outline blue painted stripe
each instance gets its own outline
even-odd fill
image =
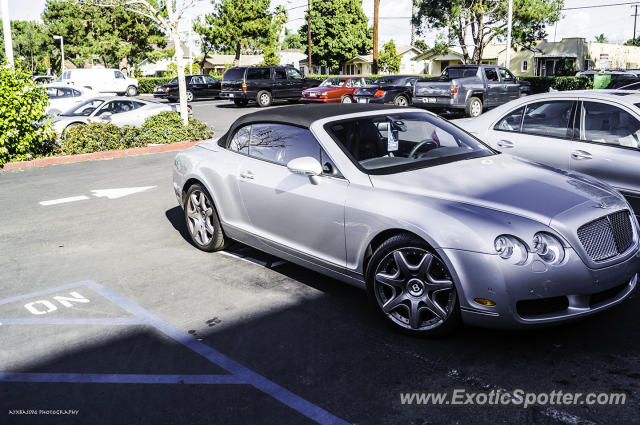
[[[142,319],[136,318],[26,318],[4,319],[0,318],[0,324],[5,325],[142,325],[146,324]]]
[[[298,396],[286,389],[247,368],[207,345],[196,340],[185,332],[164,321],[136,304],[96,282],[90,281],[85,284],[96,292],[133,314],[144,319],[148,324],[152,325],[171,338],[236,376],[244,382],[253,386],[307,417],[321,424],[347,425],[348,423],[316,405]]]
[[[75,373],[42,373],[0,372],[0,381],[9,382],[28,382],[51,383],[90,383],[139,384],[246,384],[236,376],[232,375],[183,375],[177,374],[173,375],[141,374],[97,374]]]
[[[0,300],[0,305],[2,305],[14,302],[28,299],[42,296],[68,289],[76,288],[82,286],[86,286],[91,281],[83,281],[80,282],[64,285],[55,288],[34,292],[23,295],[7,298]]]

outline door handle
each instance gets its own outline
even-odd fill
[[[571,157],[577,160],[588,159],[592,159],[592,155],[588,152],[580,150],[579,150],[572,152]]]
[[[514,143],[510,141],[506,140],[501,140],[497,142],[497,144],[498,146],[504,148],[512,148],[514,147]]]
[[[240,177],[244,179],[253,180],[254,178],[254,176],[252,172],[250,171],[240,172]]]

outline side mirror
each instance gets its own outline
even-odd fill
[[[318,160],[314,158],[310,157],[302,157],[291,160],[287,165],[287,167],[292,173],[306,175],[311,177],[316,176],[322,174],[322,167]]]

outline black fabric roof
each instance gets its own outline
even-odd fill
[[[233,124],[232,128],[251,123],[260,122],[274,122],[295,125],[308,128],[314,122],[318,120],[344,114],[391,109],[397,109],[398,107],[394,105],[374,104],[362,104],[354,103],[350,104],[336,103],[338,104],[314,105],[299,105],[271,108],[262,110],[242,116]]]

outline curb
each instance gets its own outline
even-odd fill
[[[153,145],[142,147],[98,152],[65,156],[40,158],[28,161],[6,163],[0,170],[15,169],[70,163],[86,161],[107,159],[130,156],[182,150],[186,149],[195,145],[199,141],[191,141],[187,142],[180,142],[169,144]]]

